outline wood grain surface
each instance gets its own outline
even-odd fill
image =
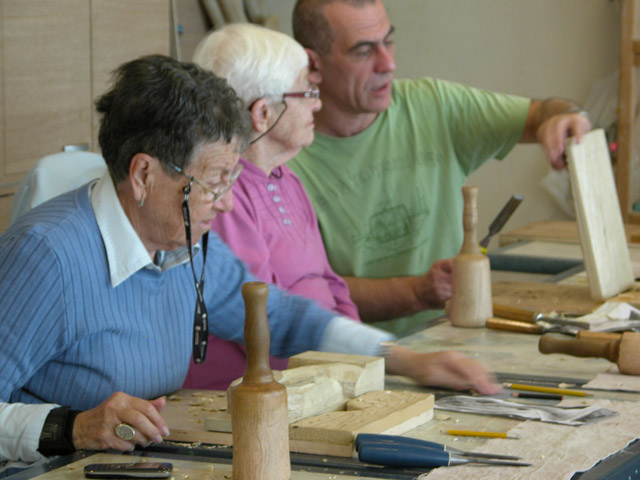
[[[580,243],[577,221],[539,221],[499,234],[499,245],[504,246],[521,241],[541,240],[572,243]],[[625,235],[629,243],[640,243],[640,224],[624,224]]]
[[[595,300],[602,300],[615,296],[633,285],[634,279],[619,205],[605,136],[603,129],[596,129],[583,136],[579,144],[573,139],[567,150],[569,170],[584,261],[590,288],[590,295]]]

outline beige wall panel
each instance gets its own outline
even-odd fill
[[[0,197],[0,235],[8,226],[11,208],[11,204],[13,199],[13,195],[4,195]]]
[[[211,27],[211,23],[201,5],[200,0],[176,0],[177,10],[177,17],[178,23],[182,26],[183,32],[180,38],[181,46],[182,61],[191,61],[195,48]]]
[[[0,173],[0,184],[24,173],[42,156],[62,149],[63,145],[71,143],[85,143],[90,141],[90,132],[89,5],[86,0],[28,0],[3,0],[1,25],[3,68],[4,148]]]
[[[3,24],[4,20],[4,16],[3,13],[4,3],[0,1],[0,166],[3,170],[0,170],[0,188],[5,187],[4,170],[5,153],[4,136],[4,100],[5,96],[4,87],[4,82],[3,67],[4,63],[3,60],[4,56],[3,52],[4,48],[4,34],[3,36],[4,28]]]
[[[92,27],[91,62],[93,75],[91,95],[94,100],[104,93],[109,84],[111,72],[121,64],[145,54],[159,54],[170,55],[170,0],[92,0],[91,23]],[[93,109],[94,139],[97,135],[98,117]],[[97,141],[93,150],[98,151]]]

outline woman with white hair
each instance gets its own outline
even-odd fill
[[[239,161],[245,168],[233,188],[234,207],[232,211],[213,220],[212,227],[261,281],[275,284],[293,293],[313,299],[326,308],[353,319],[358,319],[357,308],[351,300],[346,283],[330,267],[312,206],[299,179],[285,164],[314,139],[313,113],[321,108],[318,90],[308,81],[308,57],[303,47],[287,35],[257,25],[236,23],[228,25],[208,35],[197,48],[194,61],[227,81],[248,107],[253,127],[253,139]],[[184,387],[223,389],[233,380],[242,376],[245,368],[245,355],[242,346],[236,343],[211,338],[207,363],[191,367]],[[286,360],[272,358],[272,368],[286,369]]]

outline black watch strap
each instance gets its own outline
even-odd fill
[[[41,432],[38,451],[45,456],[72,454],[75,450],[73,442],[73,427],[76,416],[81,412],[64,406],[52,409],[49,413],[46,419]]]

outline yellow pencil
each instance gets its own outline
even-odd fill
[[[513,434],[509,434],[505,432],[494,432],[480,431],[458,430],[447,430],[447,434],[455,436],[471,436],[482,437],[499,438],[518,439],[518,436]]]
[[[503,386],[507,388],[519,390],[537,392],[546,393],[550,393],[562,395],[577,396],[591,396],[591,394],[583,391],[574,390],[551,387],[536,386],[519,384],[511,383],[504,383]]]

